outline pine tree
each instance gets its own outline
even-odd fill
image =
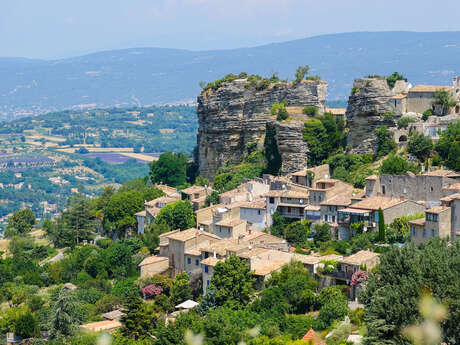
[[[67,337],[73,335],[77,328],[77,326],[81,321],[77,313],[77,301],[75,296],[72,292],[65,288],[62,288],[59,293],[56,301],[53,306],[50,321],[50,334],[52,339]]]

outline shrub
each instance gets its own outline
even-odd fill
[[[424,111],[422,115],[422,119],[423,121],[427,121],[429,117],[433,115],[433,111],[430,109],[428,109]]]
[[[412,119],[414,118],[409,117],[405,116],[407,117],[401,117],[397,122],[398,129],[405,128],[403,129],[407,129],[408,125],[416,120]]]
[[[412,154],[416,157],[421,161],[423,161],[430,156],[433,149],[433,144],[431,138],[425,136],[421,133],[415,133],[410,136],[408,147],[408,152]]]
[[[309,116],[317,116],[318,114],[318,108],[315,106],[306,106],[302,109],[302,113]]]
[[[416,173],[418,168],[413,164],[408,162],[404,159],[400,157],[395,155],[391,155],[391,156],[384,160],[383,161],[381,166],[380,171],[383,174],[403,175],[410,171]]]
[[[353,87],[351,91],[352,96],[353,95],[360,92],[360,88],[356,87]]]
[[[394,73],[387,77],[387,83],[390,88],[394,88],[396,81],[401,80],[407,81],[407,79],[402,75],[397,72],[394,72]]]

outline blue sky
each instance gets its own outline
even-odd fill
[[[104,50],[145,46],[154,47],[182,48],[195,50],[245,47],[324,34],[357,31],[372,31],[395,30],[428,31],[460,30],[460,0],[454,0],[259,0],[0,0],[0,56],[20,56],[34,58],[53,58],[66,57]]]

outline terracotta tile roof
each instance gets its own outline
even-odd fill
[[[328,199],[320,204],[321,205],[328,206],[347,206],[351,204],[351,198],[345,195],[338,195],[329,199]]]
[[[457,193],[450,195],[440,199],[442,201],[451,202],[449,201],[455,200],[459,200],[460,198],[460,193]]]
[[[444,190],[449,190],[460,191],[460,183],[454,183],[456,184],[449,185],[442,188]]]
[[[431,213],[438,214],[448,210],[451,207],[443,206],[437,206],[432,208],[431,208],[425,211],[427,213]]]
[[[402,99],[407,98],[407,93],[401,93],[396,95],[390,98],[394,99]]]
[[[146,211],[145,210],[140,212],[139,212],[135,214],[135,216],[146,217]]]
[[[367,176],[366,180],[377,180],[378,178],[378,176],[376,175],[372,175],[368,177]]]
[[[207,232],[201,231],[195,228],[191,228],[186,230],[175,233],[167,237],[170,239],[179,241],[184,242],[188,240],[192,239],[197,236],[206,236],[211,237],[217,239],[221,239],[218,236]]]
[[[270,197],[277,197],[296,198],[308,198],[309,194],[308,190],[306,189],[305,191],[301,192],[302,191],[288,190],[274,190],[270,191],[263,196]]]
[[[352,208],[358,209],[362,209],[377,210],[380,208],[383,210],[394,206],[407,201],[407,199],[394,198],[383,196],[371,196],[373,197],[366,198],[356,203],[351,205]]]
[[[425,224],[425,218],[421,218],[417,219],[414,220],[410,221],[409,220],[409,224],[417,225],[422,226],[426,225]]]
[[[177,189],[173,187],[168,186],[163,184],[159,184],[155,185],[155,187],[161,190],[167,195],[168,195],[172,194],[177,193]]]
[[[348,213],[359,214],[364,214],[368,213],[373,210],[367,209],[356,209],[352,207],[355,205],[351,205],[350,207],[338,210],[338,212]]]
[[[115,320],[104,320],[106,321],[102,321],[85,324],[80,326],[81,328],[94,331],[96,332],[112,330],[119,328],[123,326],[119,321]]]
[[[206,188],[202,186],[198,186],[194,185],[185,189],[181,190],[181,192],[187,194],[191,194],[205,192],[206,190]]]
[[[369,260],[371,260],[377,257],[379,257],[379,254],[372,252],[368,250],[362,250],[354,254],[344,258],[342,261],[342,263],[353,265],[359,265],[364,264]]]
[[[452,90],[452,87],[450,86],[446,86],[428,85],[416,85],[416,86],[408,90],[409,93],[416,92],[433,92],[441,90]]]
[[[303,170],[292,173],[291,176],[307,177],[305,176],[307,176],[307,172],[308,168],[307,170]]]
[[[185,255],[187,255],[200,256],[201,255],[201,251],[200,248],[192,248],[194,249],[190,249],[184,252]]]
[[[271,249],[256,247],[257,248],[252,248],[245,252],[238,255],[239,257],[247,259],[250,258],[255,257],[267,252],[271,251]]]
[[[138,265],[139,267],[147,265],[170,260],[166,257],[155,256],[151,256],[146,258]]]
[[[147,206],[154,207],[159,203],[163,203],[166,204],[174,202],[180,200],[180,197],[178,196],[174,197],[168,196],[162,196],[164,197],[160,197],[147,202],[143,205]]]
[[[456,175],[456,172],[449,170],[443,169],[439,169],[437,170],[431,171],[424,174],[426,176],[441,176]]]
[[[256,209],[266,209],[266,203],[265,199],[256,199],[258,200],[244,202],[244,201],[236,203],[237,207],[243,208]]]
[[[207,258],[202,260],[200,263],[207,266],[212,266],[212,267],[216,266],[218,262],[225,261],[222,259],[218,259],[211,256]]]
[[[320,211],[321,207],[320,209],[320,206],[314,205],[309,205],[304,208],[307,211]]]
[[[314,340],[314,339],[316,335],[315,331],[310,326],[310,330],[303,336],[302,341],[310,341]]]
[[[268,263],[268,264],[261,267],[257,267],[256,269],[252,270],[255,275],[261,276],[265,276],[275,271],[280,269],[280,268],[287,263],[283,262],[271,262],[273,263]]]
[[[237,219],[233,219],[229,220],[224,219],[216,223],[216,225],[221,226],[230,227],[234,227],[239,225],[243,223],[247,223],[246,220]]]

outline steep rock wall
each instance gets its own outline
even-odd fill
[[[349,129],[347,137],[347,144],[352,147],[352,152],[361,154],[375,152],[376,146],[376,141],[375,130],[384,125],[392,129],[396,129],[397,116],[392,115],[393,109],[389,102],[390,98],[403,91],[407,90],[407,83],[403,81],[398,81],[392,89],[388,86],[386,79],[372,78],[363,78],[355,80],[352,91],[349,97],[348,105],[346,113],[346,117]]]
[[[304,122],[300,121],[284,121],[275,123],[276,129],[276,137],[278,149],[282,159],[281,174],[287,174],[307,168],[308,150],[307,144],[303,141],[302,134],[302,130],[304,127]]]
[[[284,83],[273,85],[263,90],[256,90],[252,88],[248,88],[246,79],[241,79],[225,84],[216,90],[209,89],[202,92],[198,97],[198,103],[197,110],[199,126],[198,133],[199,167],[200,175],[210,178],[214,176],[218,168],[226,162],[239,163],[246,152],[248,143],[263,143],[267,123],[273,123],[277,120],[269,114],[273,103],[287,100],[290,106],[304,106],[313,105],[318,107],[320,111],[324,111],[327,87],[327,83],[323,81],[304,81],[298,84]],[[283,126],[279,129],[280,139],[277,144],[281,148],[280,153],[286,160],[283,164],[283,172],[293,171],[295,164],[290,162],[295,156],[291,153],[286,153],[290,149],[284,142],[292,141],[295,134],[290,135],[289,130],[300,131],[298,126]]]

